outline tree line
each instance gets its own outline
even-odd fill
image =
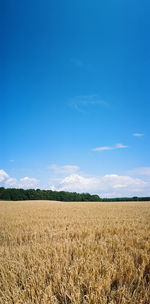
[[[58,191],[34,189],[26,189],[28,190],[23,189],[11,188],[7,188],[1,187],[0,190],[0,200],[16,201],[21,200],[42,200],[71,201],[99,201],[101,200],[99,196],[97,195],[92,195],[88,193],[81,193],[81,194],[74,192]]]
[[[69,202],[73,201],[80,202],[85,201],[85,202],[89,201],[94,202],[105,202],[126,201],[150,201],[150,197],[135,197],[137,196],[131,197],[111,198],[100,198],[99,195],[95,195],[97,194],[92,195],[88,193],[78,193],[74,192],[58,191],[34,189],[30,189],[24,190],[26,189],[8,188],[0,187],[0,200],[14,201],[25,200],[45,200],[64,201]]]

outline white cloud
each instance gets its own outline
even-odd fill
[[[59,184],[57,185],[55,189],[57,189],[59,191],[70,191],[85,192],[90,191],[91,185],[94,187],[97,182],[98,181],[94,178],[90,178],[84,177],[80,175],[76,174],[71,174],[73,175],[70,175],[61,180]]]
[[[14,162],[13,158],[12,160],[11,158],[10,162]]]
[[[18,179],[9,176],[4,170],[0,170],[0,186],[7,187],[26,188],[24,189],[31,188],[36,188],[37,184],[38,185],[39,182],[40,181],[35,178],[26,177],[16,180]]]
[[[35,178],[23,177],[25,178],[21,178],[20,180],[21,184],[17,185],[19,186],[20,189],[20,187],[25,188],[33,188],[31,187],[35,188],[39,182],[40,181]]]
[[[91,149],[94,151],[99,151],[112,150],[119,149],[128,148],[128,146],[126,145],[124,145],[120,143],[117,143],[119,144],[115,144],[114,146],[108,146],[98,147]]]
[[[55,191],[55,186],[51,186],[50,189],[50,190]]]
[[[7,173],[3,170],[0,170],[0,182],[4,182],[3,181],[8,179],[9,177]]]
[[[141,137],[145,135],[141,133],[133,133],[133,136],[137,137]]]
[[[105,197],[128,196],[133,196],[137,195],[142,196],[146,196],[150,195],[150,181],[148,182],[138,178],[133,178],[129,176],[120,176],[116,174],[110,174],[100,177],[85,177],[77,174],[73,174],[71,175],[66,177],[61,180],[58,185],[54,186],[55,185],[52,185],[53,189],[60,191],[66,191],[85,192],[96,193],[100,195],[101,197]]]
[[[5,181],[5,185],[8,186],[15,186],[13,187],[17,186],[17,179],[15,178],[7,177],[9,178]]]
[[[79,169],[79,167],[75,165],[69,165],[59,166],[55,164],[53,164],[47,168],[52,169],[55,174],[71,174],[77,172]]]

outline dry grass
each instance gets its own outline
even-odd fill
[[[0,202],[0,303],[28,304],[32,303],[41,304],[88,304],[113,304],[117,303],[146,304],[150,304],[150,203],[65,203],[42,201],[28,202]]]

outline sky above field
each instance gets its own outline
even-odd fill
[[[103,197],[126,196],[150,196],[150,49],[150,1],[128,0],[124,1],[116,0],[59,1],[55,0],[33,1],[13,1],[7,0],[3,2],[1,22],[1,87],[0,96],[1,101],[0,134],[0,185],[6,187],[37,188],[96,193]]]

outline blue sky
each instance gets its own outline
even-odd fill
[[[0,186],[14,187],[50,189],[97,193],[103,196],[117,196],[150,195],[150,126],[149,122],[150,110],[150,92],[149,88],[150,72],[150,2],[145,0],[141,2],[137,0],[115,1],[88,1],[58,1],[54,0],[34,1],[12,1],[6,0],[1,10],[3,15],[1,19],[1,84],[0,98],[1,102],[0,137],[1,146],[0,153]]]

